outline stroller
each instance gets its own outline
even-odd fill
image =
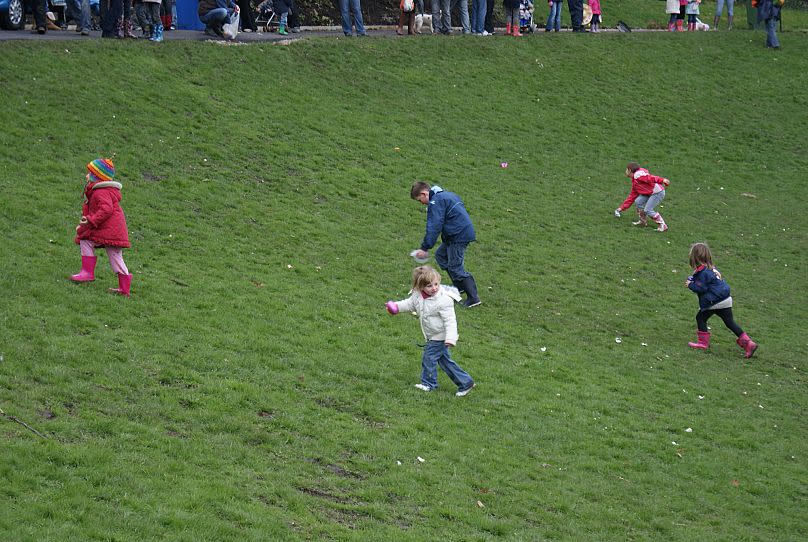
[[[533,33],[536,27],[533,17],[534,7],[532,0],[521,0],[519,8],[520,26],[520,32],[528,32]]]
[[[273,28],[277,27],[276,15],[273,8],[273,0],[262,0],[254,9],[254,17],[255,23],[259,30],[265,32],[271,32]]]

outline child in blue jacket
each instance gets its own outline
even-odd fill
[[[418,181],[411,186],[411,198],[427,206],[427,217],[426,232],[420,248],[412,253],[419,261],[428,258],[428,252],[435,244],[440,234],[442,243],[435,253],[435,259],[440,268],[447,271],[454,285],[461,292],[465,292],[467,297],[463,304],[467,309],[481,305],[477,290],[477,286],[473,276],[465,270],[464,263],[465,252],[468,244],[476,240],[476,234],[470,217],[459,195],[444,190],[438,186],[431,187],[428,183]]]
[[[751,358],[758,347],[740,327],[735,323],[732,313],[732,299],[729,286],[722,278],[720,272],[713,266],[711,251],[706,243],[696,243],[691,246],[689,257],[689,262],[693,270],[692,276],[688,277],[685,283],[687,287],[698,295],[700,309],[696,316],[698,342],[689,342],[688,346],[697,349],[708,349],[710,342],[710,335],[707,324],[707,320],[716,313],[728,328],[738,337],[737,344],[744,349],[746,358]]]

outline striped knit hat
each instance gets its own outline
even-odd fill
[[[87,168],[90,174],[95,180],[102,181],[108,181],[112,180],[115,174],[115,168],[113,162],[109,159],[103,159],[99,158],[94,160],[87,165]]]

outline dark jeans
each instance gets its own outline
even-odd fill
[[[726,309],[705,310],[701,310],[696,314],[696,319],[698,330],[702,332],[708,332],[707,320],[714,315],[718,315],[729,329],[738,337],[743,334],[743,330],[737,325],[733,318],[732,309],[730,308],[724,308]]]
[[[300,12],[298,4],[296,1],[292,0],[290,9],[288,17],[288,24],[289,28],[300,28],[301,24],[300,19]]]
[[[23,4],[25,7],[30,6],[32,12],[34,17],[34,28],[40,28],[45,29],[46,27],[45,15],[46,11],[46,0],[23,0]]]
[[[100,3],[101,25],[102,29],[102,37],[117,37],[117,28],[118,22],[122,15],[123,11],[123,0],[101,0]]]
[[[495,1],[493,0],[488,0],[486,8],[486,12],[484,24],[484,30],[490,33],[494,33],[493,16],[494,5]]]
[[[468,243],[449,243],[443,242],[435,252],[434,256],[436,262],[440,268],[447,271],[451,279],[455,284],[462,280],[471,276],[464,268],[464,256]]]
[[[569,0],[568,5],[569,12],[571,17],[571,23],[573,31],[578,32],[582,31],[583,11],[583,0]]]

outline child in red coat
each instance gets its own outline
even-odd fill
[[[127,268],[122,256],[122,249],[130,247],[125,216],[120,205],[122,184],[113,180],[115,170],[113,162],[108,159],[95,159],[87,165],[87,183],[84,188],[85,201],[82,207],[82,216],[76,230],[75,242],[80,245],[82,260],[82,268],[79,273],[71,276],[71,280],[78,282],[94,281],[94,272],[97,260],[94,249],[98,247],[105,247],[112,270],[117,274],[119,287],[109,291],[129,297],[132,277]]]
[[[625,175],[632,180],[632,187],[629,195],[626,199],[614,212],[615,217],[619,218],[622,212],[627,211],[636,200],[636,206],[639,217],[638,221],[631,223],[636,226],[647,226],[647,217],[651,217],[658,226],[657,231],[662,232],[667,231],[668,227],[661,215],[654,209],[665,198],[665,189],[670,183],[669,179],[651,175],[647,169],[641,167],[633,162],[628,164]]]

